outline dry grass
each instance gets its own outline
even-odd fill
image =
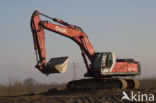
[[[0,96],[15,96],[23,94],[28,94],[38,92],[48,91],[46,90],[50,89],[55,88],[59,86],[64,86],[64,84],[59,85],[55,83],[47,84],[39,83],[34,80],[35,79],[29,78],[27,79],[23,82],[16,81],[13,83],[9,83],[6,85],[4,85],[0,84]]]
[[[36,82],[34,79],[30,78],[27,79],[23,82],[16,81],[13,83],[9,83],[6,85],[4,85],[0,84],[0,96],[15,96],[23,94],[39,93],[42,92],[47,91],[51,89],[61,87],[65,87],[65,84],[63,84],[59,85],[55,83],[49,84],[45,84]],[[156,89],[156,79],[143,79],[145,80],[140,80],[141,86],[140,88],[145,89]]]
[[[63,90],[57,89],[53,89],[62,86],[62,88],[66,84],[58,85],[54,83],[50,84],[45,84],[37,83],[34,79],[30,78],[22,82],[15,81],[14,83],[10,83],[7,85],[0,85],[0,103],[121,103],[122,92],[123,91],[114,89],[110,90],[99,90],[75,91]],[[156,88],[156,84],[155,82],[156,80],[147,79],[145,80],[141,80],[141,88],[146,88],[144,89],[138,89],[142,92],[149,93],[147,92],[152,93],[156,95],[156,93],[155,89],[151,90],[153,89],[150,90],[150,88]],[[43,93],[36,94],[32,94],[35,92],[41,92]],[[128,90],[125,92],[130,93],[131,90]]]

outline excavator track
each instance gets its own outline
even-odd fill
[[[83,79],[69,82],[67,85],[67,89],[72,90],[86,90],[101,89],[117,89],[126,90],[127,88],[127,84],[126,80],[119,78],[92,78],[88,79]]]

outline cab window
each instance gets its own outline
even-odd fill
[[[93,67],[100,67],[101,58],[100,60],[101,57],[101,54],[96,54],[94,58]]]
[[[107,54],[105,63],[106,67],[107,68],[111,68],[113,62],[112,57],[112,55],[111,54]]]

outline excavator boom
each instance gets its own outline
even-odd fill
[[[91,63],[92,61],[93,63],[93,56],[95,52],[87,36],[80,27],[73,25],[67,23],[62,20],[54,18],[52,18],[41,13],[39,13],[36,9],[33,14],[31,20],[31,28],[33,36],[34,44],[34,48],[36,52],[37,58],[37,63],[36,67],[40,70],[44,72],[43,68],[47,69],[46,68],[47,64],[46,59],[45,39],[44,29],[52,31],[63,36],[67,37],[71,39],[78,44],[81,50],[83,58],[84,58],[85,63],[88,70],[90,69],[88,65],[88,63],[86,57],[87,56]],[[47,21],[42,21],[39,16],[40,15],[44,16],[46,17],[60,24],[62,25],[58,25]]]

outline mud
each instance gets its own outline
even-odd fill
[[[54,88],[56,89],[52,89],[45,92],[39,93],[24,94],[22,95],[6,97],[0,97],[0,103],[139,103],[141,102],[130,101],[126,101],[126,100],[121,101],[121,99],[123,96],[122,90],[92,90],[80,91],[76,91],[62,90],[58,88],[59,89]],[[138,90],[141,93],[151,93],[155,95],[153,96],[156,96],[156,90],[154,89],[149,90],[147,89],[140,89],[136,90],[126,90],[125,92],[130,96],[131,91],[135,92],[133,93],[138,93]],[[150,103],[149,101],[147,102],[143,101],[142,103]],[[155,102],[151,102],[152,103],[156,103],[156,101]],[[156,100],[156,99],[156,98],[153,99]]]

